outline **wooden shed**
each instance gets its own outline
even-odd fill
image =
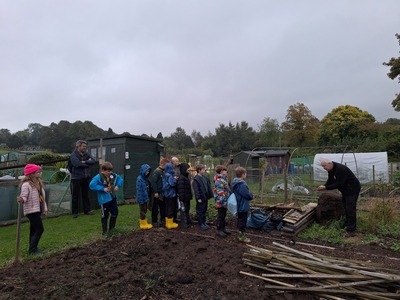
[[[282,174],[285,167],[287,168],[289,165],[290,155],[290,151],[286,149],[282,149],[284,150],[268,150],[264,151],[264,157],[266,158],[265,175],[274,174]]]
[[[88,139],[88,150],[92,155],[98,159],[100,163],[107,161],[111,162],[114,168],[114,172],[124,177],[123,196],[124,194],[124,199],[131,199],[135,197],[136,193],[136,180],[142,164],[149,164],[153,172],[159,166],[160,156],[162,155],[164,147],[158,139],[142,136],[138,136],[127,134],[123,134],[99,139]]]

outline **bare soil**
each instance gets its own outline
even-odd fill
[[[229,220],[229,228],[234,232],[231,236],[224,238],[216,237],[214,228],[204,232],[199,230],[197,226],[186,229],[167,230],[162,228],[158,229],[135,231],[123,236],[115,236],[102,240],[83,248],[72,248],[61,253],[35,260],[9,266],[0,270],[0,299],[7,299],[220,299],[319,299],[317,296],[293,293],[281,293],[264,289],[266,283],[259,279],[240,274],[240,270],[260,274],[262,273],[242,263],[243,253],[248,250],[248,246],[239,242],[234,227],[234,220]],[[276,241],[299,250],[309,250],[331,256],[379,263],[388,268],[400,271],[400,254],[376,244],[371,244],[354,247],[327,245],[336,249],[314,246],[320,242],[288,238],[253,230],[248,230],[252,245],[263,247]],[[304,243],[315,244],[310,247]],[[363,238],[359,236],[352,239]]]

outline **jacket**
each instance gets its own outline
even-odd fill
[[[254,197],[252,193],[250,192],[248,187],[246,183],[243,179],[238,178],[234,178],[232,184],[232,190],[235,194],[235,195],[237,202],[237,211],[238,213],[242,212],[246,212],[250,211],[250,202]]]
[[[201,199],[202,200],[207,200],[213,197],[213,192],[211,187],[211,183],[209,179],[206,176],[197,174],[194,178],[193,183],[193,188],[195,196],[196,201],[197,200]]]
[[[162,187],[163,187],[162,178],[164,174],[164,169],[160,168],[162,167],[157,167],[152,174],[152,185],[155,193],[161,193],[163,192]]]
[[[191,187],[191,183],[189,177],[188,168],[189,170],[189,165],[186,163],[181,163],[179,167],[180,169],[180,175],[177,181],[177,192],[179,197],[179,201],[182,201],[187,202],[191,200],[192,200],[193,196]]]
[[[227,200],[230,194],[230,191],[228,182],[226,177],[220,174],[216,174],[214,177],[214,190],[213,188],[215,202],[216,204],[216,208],[227,207]]]
[[[21,190],[20,195],[23,199],[23,212],[25,216],[29,214],[44,211],[42,212],[47,212],[47,206],[45,196],[45,191],[46,190],[42,189],[43,202],[41,204],[40,202],[39,192],[38,191],[36,187],[31,185],[30,182],[24,182],[21,187]],[[42,204],[42,209],[41,211],[41,206]]]
[[[174,198],[176,195],[176,187],[177,181],[174,177],[175,172],[174,171],[174,167],[172,163],[168,162],[165,166],[164,172],[164,176],[162,177],[163,187],[163,191],[164,197],[169,198]]]
[[[112,188],[112,192],[104,192],[104,188],[108,187],[108,184],[107,179],[104,174],[100,173],[93,177],[89,184],[89,188],[97,192],[97,196],[98,202],[101,205],[111,201],[112,200],[117,197],[116,196],[114,191],[114,187],[117,186],[118,188],[122,187],[123,183],[123,178],[115,173],[111,173],[109,179],[110,180],[109,184],[110,184]]]
[[[333,166],[332,170],[328,172],[328,179],[325,185],[326,190],[330,190],[337,189],[344,195],[358,195],[361,189],[361,186],[359,181],[352,171],[346,166],[342,164],[336,162],[332,162]]]
[[[72,152],[70,158],[72,166],[71,179],[80,179],[87,178],[91,177],[90,172],[90,166],[93,166],[97,161],[91,156],[89,152],[82,153],[76,150]],[[81,162],[84,161],[84,163]]]
[[[151,170],[150,166],[147,164],[143,164],[140,168],[139,174],[136,181],[136,202],[139,204],[144,204],[149,202],[152,191],[152,188],[151,183],[149,179]],[[146,175],[144,174],[148,171],[150,172]]]

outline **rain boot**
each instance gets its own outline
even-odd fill
[[[140,229],[151,229],[153,226],[150,224],[148,224],[147,219],[141,220],[140,218]]]
[[[180,214],[180,223],[182,228],[187,228],[189,227],[186,219],[185,211],[181,209]]]
[[[226,222],[227,221],[223,220],[222,227],[222,231],[227,235],[231,235],[231,232],[230,231],[226,229]]]
[[[111,216],[110,218],[109,225],[109,230],[111,230],[115,228],[116,221],[116,217]]]
[[[191,219],[189,211],[186,210],[185,212],[186,218],[186,222],[188,226],[193,225],[193,220]]]
[[[246,243],[250,243],[252,241],[248,238],[247,237],[244,232],[239,232],[239,236],[238,238],[240,242]]]
[[[101,220],[102,226],[102,234],[103,236],[107,235],[107,220],[106,218],[102,218]]]
[[[173,218],[166,218],[166,225],[165,225],[167,229],[176,229],[178,226],[178,224],[173,222]]]

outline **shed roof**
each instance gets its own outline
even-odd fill
[[[162,140],[151,137],[149,137],[145,135],[140,136],[136,135],[128,134],[129,133],[125,133],[123,134],[118,134],[111,136],[102,138],[104,140],[115,139],[123,137],[130,138],[145,140],[154,142],[154,141],[158,142],[162,142]],[[88,141],[92,141],[99,140],[100,138],[89,138]]]

